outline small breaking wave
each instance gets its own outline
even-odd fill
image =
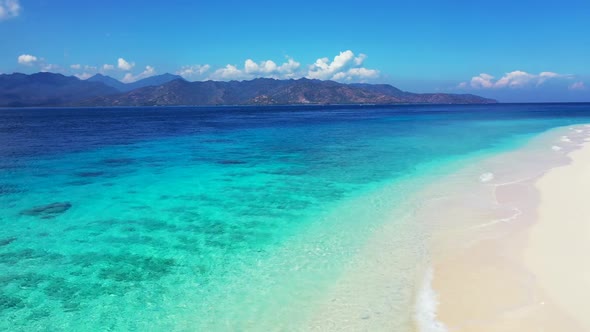
[[[422,286],[416,302],[415,314],[415,318],[418,329],[421,332],[448,332],[447,327],[441,322],[437,320],[437,308],[439,304],[437,295],[432,287],[433,273],[433,269],[429,268],[425,274]]]

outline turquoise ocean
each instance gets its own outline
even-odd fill
[[[0,109],[0,331],[303,331],[329,292],[374,232],[387,222],[399,231],[392,240],[407,244],[399,249],[401,255],[420,261],[428,259],[419,230],[409,219],[391,217],[411,213],[410,197],[433,180],[475,160],[522,147],[533,138],[557,127],[590,122],[590,104],[502,104],[469,106],[465,105],[237,107],[56,108]],[[411,305],[413,284],[396,283],[400,309]],[[400,277],[408,263],[400,261]]]

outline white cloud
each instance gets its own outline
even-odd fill
[[[252,60],[248,58],[245,62],[244,69],[245,73],[250,74],[270,74],[274,73],[278,70],[278,66],[271,60],[262,61],[259,65]]]
[[[203,65],[192,65],[180,67],[182,68],[176,72],[176,74],[181,76],[186,79],[195,79],[199,78],[210,69],[210,65],[207,64]]]
[[[236,67],[236,66],[228,64],[223,68],[218,69],[212,74],[211,78],[216,79],[231,79],[229,80],[245,78],[244,72]]]
[[[122,70],[127,71],[131,70],[135,65],[135,63],[133,62],[129,62],[122,58],[118,58],[118,68]]]
[[[102,70],[105,71],[110,71],[115,69],[114,65],[110,64],[105,64],[102,66]]]
[[[252,59],[246,59],[242,68],[231,63],[214,71],[206,78],[214,80],[243,80],[252,79],[260,77],[280,79],[287,79],[305,77],[319,79],[328,79],[346,82],[359,81],[365,81],[375,78],[379,76],[379,71],[363,67],[363,63],[367,57],[364,53],[357,56],[351,51],[347,50],[334,57],[332,61],[326,57],[317,59],[314,64],[302,67],[301,63],[290,57],[284,62],[279,64],[272,60],[266,60],[257,62]],[[184,77],[192,75],[194,71],[190,66],[187,66],[176,72]],[[183,70],[187,71],[186,75]]]
[[[568,75],[562,75],[552,72],[541,72],[539,75],[539,79],[537,83],[537,85],[541,85],[542,84],[546,81],[550,79],[557,78],[568,77]]]
[[[316,79],[343,81],[357,81],[355,80],[365,81],[368,79],[379,77],[379,71],[362,67],[364,61],[367,57],[364,53],[357,56],[350,50],[346,50],[335,56],[331,63],[327,57],[317,59],[315,63],[310,66],[308,71],[305,77]]]
[[[488,74],[483,73],[478,76],[472,78],[470,83],[471,87],[478,88],[488,88],[493,87],[494,83],[491,81],[495,78],[494,77]],[[461,83],[465,86],[468,84],[465,82]]]
[[[363,64],[364,61],[367,57],[367,55],[361,53],[359,56],[354,59],[355,64],[359,66]]]
[[[287,61],[279,65],[271,60],[265,60],[258,63],[251,59],[247,59],[244,63],[243,70],[234,65],[229,64],[222,68],[215,70],[209,77],[209,79],[220,80],[239,80],[252,79],[260,77],[280,79],[285,79],[304,76],[303,73],[299,73],[298,70],[300,68],[301,64],[291,58],[287,58]]]
[[[77,74],[75,74],[73,75],[82,80],[85,80],[93,76],[93,74],[85,72]]]
[[[362,67],[358,68],[353,68],[349,69],[347,75],[347,79],[354,79],[355,77],[361,79],[365,79],[374,78],[378,77],[379,73],[379,71],[373,69],[369,69]]]
[[[309,78],[326,79],[330,79],[344,67],[353,61],[354,57],[354,52],[347,50],[334,57],[334,59],[331,63],[327,57],[317,59],[315,63],[311,65],[309,71],[307,75]]]
[[[28,54],[23,54],[19,56],[18,57],[18,63],[21,64],[25,65],[29,65],[29,66],[38,61],[38,58],[35,56]]]
[[[20,5],[19,0],[0,0],[0,21],[1,21],[19,16],[21,10],[21,6]]]
[[[137,75],[133,75],[132,73],[128,73],[123,77],[122,82],[127,83],[138,81],[138,80],[153,76],[156,74],[155,68],[149,65],[145,67],[145,70]]]
[[[245,64],[244,68],[245,72],[249,74],[258,71],[259,67],[253,60],[249,59],[248,58],[245,62]]]
[[[568,86],[568,89],[573,90],[585,90],[586,88],[585,83],[581,81],[577,81],[579,82],[572,83],[572,84]]]
[[[539,75],[539,77],[544,78],[554,78],[564,76],[553,72],[541,72]]]
[[[288,58],[287,62],[283,63],[282,65],[277,68],[277,70],[281,75],[284,78],[292,78],[296,76],[296,71],[300,68],[301,64],[291,58]]]
[[[494,87],[498,88],[507,87],[523,87],[527,85],[537,78],[535,75],[522,71],[517,70],[506,74],[501,78],[495,82]]]
[[[42,64],[40,70],[42,72],[56,72],[61,70],[61,68],[59,65],[51,64]]]
[[[82,69],[80,68],[83,67],[79,64],[74,64],[70,65],[70,68],[76,70]]]
[[[574,76],[560,74],[552,72],[542,72],[538,74],[533,74],[518,70],[507,73],[499,79],[495,80],[494,76],[484,73],[483,73],[478,76],[472,77],[469,83],[465,82],[460,83],[458,87],[463,88],[471,87],[472,88],[494,88],[498,89],[503,88],[519,88],[539,86],[550,80],[559,79],[568,79]]]

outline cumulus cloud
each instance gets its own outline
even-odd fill
[[[12,18],[19,16],[21,10],[21,6],[20,5],[19,0],[0,0],[0,21],[6,20]]]
[[[229,64],[222,68],[215,70],[209,77],[209,79],[220,80],[229,80],[252,79],[262,77],[280,79],[286,79],[296,77],[302,77],[303,73],[298,73],[301,64],[291,58],[286,58],[288,60],[280,65],[271,60],[265,60],[258,63],[251,59],[247,59],[244,63],[243,68],[238,68],[237,66]]]
[[[494,83],[494,87],[500,88],[505,87],[523,87],[527,85],[537,78],[535,75],[522,71],[514,71],[506,74],[504,76]]]
[[[118,68],[122,70],[127,71],[131,70],[135,65],[135,63],[133,62],[129,62],[122,58],[118,58]]]
[[[259,64],[255,63],[252,59],[246,59],[244,67],[245,73],[250,74],[271,74],[277,71],[278,67],[274,61],[270,60],[263,61]]]
[[[292,78],[296,76],[297,72],[301,65],[300,63],[296,61],[291,58],[288,58],[287,62],[284,63],[277,68],[277,71],[281,74],[282,78]]]
[[[127,83],[138,81],[138,80],[153,76],[156,74],[155,68],[149,65],[145,67],[145,70],[137,75],[133,75],[132,73],[128,73],[123,77],[122,82]]]
[[[70,68],[76,70],[82,69],[80,68],[83,67],[79,64],[74,64],[70,65]]]
[[[110,71],[115,69],[115,66],[111,64],[105,64],[102,66],[102,70],[105,71]]]
[[[279,79],[285,79],[305,77],[313,79],[333,80],[346,82],[357,81],[363,82],[375,78],[379,76],[379,70],[364,68],[363,64],[367,56],[364,54],[355,55],[352,51],[348,50],[336,55],[331,61],[328,57],[319,58],[312,64],[304,67],[298,62],[292,58],[288,57],[286,61],[280,65],[271,60],[266,60],[258,62],[251,59],[247,59],[242,67],[231,64],[225,66],[214,71],[208,78],[215,80],[230,80],[251,79],[259,77],[263,77]]]
[[[471,84],[470,82],[471,87],[478,88],[488,88],[493,87],[494,83],[491,81],[495,78],[494,77],[488,74],[483,73],[478,76],[476,76],[471,79]],[[467,82],[464,82],[460,85],[467,86]]]
[[[186,79],[197,79],[202,77],[202,75],[209,71],[210,67],[210,65],[206,64],[204,65],[190,65],[181,67],[181,69],[176,72],[176,74],[181,76]]]
[[[210,78],[215,79],[223,79],[221,80],[228,79],[235,79],[246,78],[243,71],[239,69],[234,65],[227,64],[224,68],[217,69]]]
[[[494,76],[485,73],[472,77],[469,82],[463,82],[458,85],[459,88],[465,88],[469,87],[474,88],[484,88],[482,89],[493,88],[497,89],[506,88],[519,88],[539,86],[550,80],[557,79],[567,79],[573,77],[570,75],[565,75],[552,72],[542,72],[538,74],[533,74],[518,70],[507,73],[496,81]]]
[[[17,57],[17,59],[19,64],[28,65],[30,65],[29,66],[38,61],[38,59],[36,56],[28,54],[23,54]]]
[[[362,82],[368,79],[374,78],[378,77],[379,73],[377,70],[369,69],[360,67],[362,68],[351,68],[347,71],[339,72],[335,74],[332,78],[332,80],[341,81],[350,81],[357,80]]]
[[[581,81],[577,81],[579,82],[572,83],[572,84],[568,86],[568,89],[573,90],[585,90],[586,88],[585,83]]]
[[[355,64],[359,66],[363,64],[364,60],[368,57],[366,55],[361,53],[359,56],[354,59]]]
[[[364,61],[367,57],[364,53],[357,56],[350,50],[347,50],[342,52],[331,61],[326,57],[317,59],[315,63],[310,66],[308,71],[306,77],[314,79],[345,81],[359,80],[363,81],[371,78],[375,78],[379,76],[379,71],[362,67]]]

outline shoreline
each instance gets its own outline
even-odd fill
[[[569,163],[569,153],[578,149],[578,143],[590,135],[590,127],[575,126],[555,128],[534,137],[515,149],[475,158],[449,173],[429,174],[429,182],[404,200],[404,205],[390,216],[390,220],[372,231],[372,235],[316,307],[307,329],[313,331],[339,330],[345,328],[352,330],[382,330],[436,332],[461,331],[536,331],[547,324],[546,320],[529,329],[522,329],[522,318],[532,314],[542,316],[549,312],[556,312],[555,317],[561,317],[558,326],[569,327],[564,313],[550,303],[533,281],[534,276],[523,267],[522,256],[530,227],[534,224],[539,197],[533,184],[549,170]],[[407,248],[419,251],[419,256],[409,258]],[[411,231],[400,229],[401,224],[409,226]]]
[[[434,241],[434,252],[449,248],[448,241],[471,240],[468,246],[433,256],[432,300],[436,307],[432,318],[438,329],[418,327],[418,331],[491,331],[590,331],[590,318],[586,315],[584,299],[590,297],[590,264],[585,265],[581,253],[590,251],[590,224],[583,218],[590,215],[590,209],[584,205],[584,198],[590,196],[590,146],[587,142],[590,135],[590,125],[576,125],[552,134],[550,139],[542,141],[543,151],[514,151],[515,163],[515,171],[526,170],[528,163],[532,171],[520,180],[492,183],[494,200],[497,206],[510,209],[513,213],[473,228],[463,228],[463,233]],[[562,157],[552,159],[547,157],[551,152]]]

